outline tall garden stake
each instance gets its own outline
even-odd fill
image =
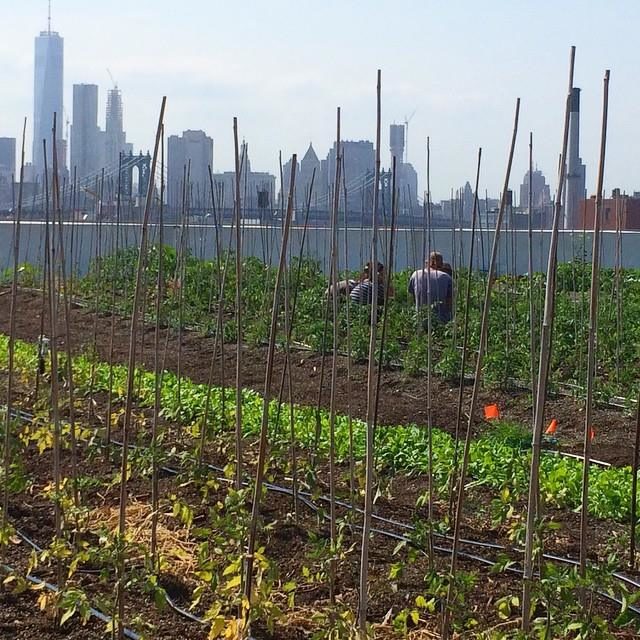
[[[449,616],[452,602],[457,565],[460,531],[463,511],[465,482],[469,459],[472,427],[482,378],[483,362],[487,340],[490,308],[501,228],[506,208],[509,183],[518,127],[520,104],[519,97],[516,103],[514,123],[512,136],[500,206],[496,222],[490,259],[484,303],[482,313],[480,335],[474,382],[470,403],[461,468],[458,481],[457,498],[448,589],[442,619],[442,637],[446,640],[449,636]]]
[[[233,117],[233,125],[235,160],[235,196],[234,201],[235,223],[235,272],[236,286],[235,295],[236,345],[236,376],[235,385],[236,389],[235,416],[235,452],[236,462],[235,485],[236,490],[240,490],[242,483],[243,456],[242,451],[242,316],[241,312],[242,298],[242,239],[240,185],[240,165],[238,141],[237,118]]]
[[[377,266],[378,258],[378,230],[377,225],[380,171],[381,109],[381,71],[378,69],[377,76],[376,156],[373,189],[371,254],[372,289],[367,382],[367,417],[365,467],[365,496],[361,554],[359,590],[358,627],[361,638],[365,638],[367,630],[368,588],[368,573],[369,541],[371,530],[371,519],[373,504],[375,426],[375,395],[376,385],[375,366],[377,329],[378,283],[379,278]]]
[[[155,184],[155,176],[160,140],[162,134],[166,97],[163,97],[161,105],[147,192],[141,230],[140,243],[130,327],[126,398],[122,439],[119,506],[118,537],[120,546],[117,561],[117,585],[116,590],[117,612],[117,634],[118,640],[124,640],[124,634],[125,566],[126,548],[124,547],[126,526],[126,508],[128,496],[127,482],[128,472],[128,454],[132,417],[136,359],[136,349],[138,322],[143,272],[146,266],[147,240],[150,214]]]
[[[560,219],[563,211],[562,204],[565,182],[565,175],[574,69],[575,55],[575,47],[571,47],[568,92],[566,99],[563,140],[558,172],[558,190],[556,196],[548,259],[543,318],[540,336],[539,364],[535,397],[534,424],[532,438],[532,450],[528,500],[523,583],[522,612],[522,629],[526,634],[529,630],[531,613],[531,589],[533,577],[533,563],[534,537],[538,512],[539,496],[539,469],[546,394],[551,351],[551,338],[553,327],[556,287],[557,251]]]
[[[286,267],[287,248],[293,210],[293,196],[295,188],[295,171],[297,164],[297,158],[295,153],[292,157],[287,211],[283,231],[278,270],[275,283],[266,368],[260,439],[251,517],[248,536],[248,541],[244,577],[244,595],[249,603],[253,582],[253,563],[257,534],[257,527],[267,458],[269,411],[277,328],[280,291]],[[243,611],[243,619],[246,623],[249,611]]]
[[[337,111],[336,156],[336,165],[333,195],[331,226],[331,271],[332,333],[333,340],[332,351],[332,365],[330,399],[329,434],[330,527],[331,549],[331,555],[329,571],[329,587],[331,604],[335,604],[335,592],[334,592],[336,572],[337,535],[335,483],[336,485],[335,451],[336,394],[337,390],[339,322],[338,309],[338,294],[337,290],[338,276],[338,211],[340,195],[341,159],[340,116],[340,106]]]
[[[580,533],[580,576],[584,579],[586,575],[587,555],[589,546],[588,537],[588,497],[591,448],[591,441],[594,433],[592,424],[598,318],[599,282],[602,204],[604,171],[607,133],[608,105],[608,97],[610,73],[607,69],[604,76],[603,99],[600,152],[593,229],[592,264],[588,343],[587,377],[583,453],[582,499],[581,504]]]
[[[7,392],[4,439],[3,448],[3,473],[5,481],[3,491],[2,524],[0,531],[3,542],[1,546],[0,558],[4,562],[5,550],[4,540],[10,538],[7,534],[9,498],[9,484],[11,457],[11,434],[13,395],[15,338],[15,330],[17,307],[17,292],[19,271],[20,231],[23,192],[25,153],[26,121],[25,117],[23,128],[21,154],[20,181],[18,196],[18,204],[14,221],[13,248],[13,266],[11,296],[9,315],[8,357],[7,368]]]
[[[469,315],[471,303],[471,295],[473,264],[475,245],[475,236],[478,213],[479,200],[478,194],[482,151],[479,147],[476,175],[472,218],[471,237],[464,306],[464,315],[462,332],[463,338],[461,357],[459,386],[458,393],[456,416],[454,451],[449,487],[449,518],[453,521],[453,506],[455,502],[455,488],[458,466],[460,431],[462,423],[465,377],[468,354],[469,330]]]
[[[154,406],[151,437],[152,465],[151,500],[152,515],[151,528],[151,541],[150,552],[153,569],[157,574],[160,570],[160,563],[157,551],[157,534],[159,499],[158,437],[160,413],[161,411],[162,371],[160,349],[160,334],[163,296],[164,292],[163,282],[164,274],[164,177],[165,156],[164,151],[164,125],[161,125],[160,185],[158,255],[158,270],[157,274],[154,346]]]

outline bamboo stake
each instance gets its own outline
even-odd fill
[[[182,420],[182,365],[183,343],[183,327],[184,307],[185,301],[184,296],[184,292],[186,269],[186,231],[187,209],[187,192],[190,176],[191,161],[189,159],[187,164],[184,169],[181,221],[178,256],[176,267],[176,275],[178,298],[178,346],[177,369],[176,373],[177,377],[177,387],[176,387],[178,410],[178,423],[181,424]],[[182,430],[180,430],[180,436],[182,437]]]
[[[231,253],[229,244],[225,257],[224,270],[222,274],[218,295],[218,301],[216,329],[213,347],[213,353],[209,370],[207,389],[207,393],[203,415],[198,454],[198,465],[202,465],[206,441],[207,431],[211,401],[211,388],[213,384],[214,369],[217,356],[218,346],[220,346],[221,358],[220,376],[221,378],[221,424],[224,429],[225,421],[225,374],[223,321],[224,303],[224,296],[226,289],[226,279]],[[232,237],[230,234],[229,243],[231,242]]]
[[[623,205],[620,200],[620,197],[616,197],[616,249],[614,286],[616,294],[615,304],[616,314],[616,340],[615,359],[616,381],[617,385],[620,385],[621,367],[621,342],[623,330],[622,317],[622,306],[624,298],[622,288],[622,232],[621,209]]]
[[[530,626],[531,606],[531,589],[533,577],[533,557],[534,533],[539,501],[539,469],[544,413],[544,406],[546,398],[551,346],[551,336],[553,328],[556,284],[557,260],[557,250],[560,220],[562,213],[562,200],[564,191],[571,99],[573,83],[575,56],[575,47],[572,45],[570,55],[568,93],[566,98],[563,140],[558,171],[558,190],[556,196],[548,260],[543,318],[540,336],[539,365],[535,398],[534,424],[532,438],[532,453],[529,486],[523,581],[522,614],[522,630],[527,634]]]
[[[468,327],[471,303],[471,293],[473,261],[475,246],[475,238],[476,222],[478,218],[478,207],[479,203],[478,194],[482,149],[479,148],[476,174],[474,202],[472,215],[471,242],[465,294],[463,328],[463,338],[456,418],[453,462],[449,486],[449,519],[453,520],[453,507],[455,499],[455,482],[457,474],[460,436],[460,430],[462,421],[465,376],[468,353],[469,331]]]
[[[235,157],[235,200],[234,204],[236,229],[235,234],[236,243],[235,248],[235,267],[236,289],[235,301],[236,329],[236,371],[235,444],[236,469],[235,480],[235,487],[238,492],[242,485],[242,469],[243,465],[242,442],[242,316],[241,312],[242,298],[241,294],[242,280],[242,240],[240,186],[240,167],[238,141],[237,118],[233,118],[233,126]]]
[[[125,559],[126,555],[125,541],[126,521],[126,507],[128,496],[127,482],[128,472],[128,453],[132,416],[135,374],[138,319],[142,281],[142,277],[146,262],[147,240],[150,211],[153,198],[156,167],[167,97],[163,97],[160,110],[150,174],[141,229],[140,246],[130,328],[126,400],[122,440],[123,441],[121,464],[118,533],[120,548],[117,564],[117,586],[116,590],[117,612],[117,634],[118,640],[124,640]]]
[[[62,209],[58,209],[59,252],[60,258],[60,278],[62,287],[64,312],[67,379],[69,402],[69,415],[72,488],[75,511],[74,517],[76,526],[76,536],[80,534],[79,519],[80,497],[79,492],[77,466],[77,441],[75,411],[75,389],[73,373],[73,335],[71,329],[71,295],[68,283],[66,255],[64,241]]]
[[[598,330],[598,310],[602,203],[607,131],[608,109],[608,99],[610,71],[606,69],[604,77],[601,139],[593,231],[592,266],[589,323],[586,400],[583,451],[584,460],[583,465],[580,531],[580,576],[585,579],[586,573],[587,557],[589,545],[588,540],[588,495],[592,433],[593,427],[592,423],[597,334]],[[584,591],[582,595],[584,601],[586,593]]]
[[[333,345],[331,379],[329,429],[329,473],[330,495],[330,521],[331,555],[329,570],[329,581],[330,603],[335,605],[335,588],[337,544],[336,501],[335,488],[336,481],[335,456],[335,439],[336,399],[338,367],[338,348],[339,326],[337,285],[338,281],[338,211],[340,195],[340,183],[341,169],[340,106],[337,111],[336,156],[336,164],[334,194],[332,209],[331,232],[331,263],[332,313],[332,326]]]
[[[635,428],[635,439],[632,464],[632,490],[631,503],[630,548],[630,567],[635,570],[636,562],[636,538],[637,518],[638,472],[640,452],[640,391],[639,389],[637,400]]]
[[[349,441],[349,476],[350,498],[351,504],[355,506],[355,493],[356,493],[353,426],[351,403],[352,386],[351,365],[352,356],[351,351],[350,297],[348,294],[345,301],[346,333],[346,378],[347,400],[347,413]],[[347,200],[347,188],[344,176],[345,172],[343,162],[344,222],[345,226],[344,231],[344,249],[346,277],[349,278],[348,227]]]
[[[388,302],[390,297],[391,289],[392,276],[394,269],[396,228],[397,212],[399,205],[398,201],[397,180],[396,166],[397,158],[393,155],[391,172],[392,176],[391,182],[392,186],[391,207],[391,221],[389,237],[388,264],[386,271],[386,276],[383,283],[385,304],[382,316],[382,326],[378,359],[380,365],[377,371],[376,390],[375,418],[376,425],[378,420],[379,400],[380,400],[379,393],[381,384],[385,342],[387,326],[388,310]]]
[[[534,292],[533,263],[533,241],[532,230],[533,196],[533,133],[530,131],[529,144],[529,178],[528,201],[528,258],[529,310],[530,350],[530,369],[532,396],[532,411],[534,411],[536,404],[535,393],[537,385],[535,370],[536,352],[536,328],[535,315]],[[532,413],[532,419],[536,418]]]
[[[88,401],[89,417],[95,416],[95,407],[94,392],[96,372],[96,366],[98,358],[97,345],[97,332],[99,312],[99,302],[102,286],[102,205],[104,194],[104,167],[101,173],[100,188],[97,192],[99,195],[99,201],[96,209],[97,213],[96,228],[96,251],[95,255],[96,275],[96,283],[94,301],[94,317],[92,337],[92,358]]]
[[[19,272],[20,228],[21,219],[24,176],[26,121],[25,117],[23,127],[21,154],[20,181],[18,196],[18,204],[14,224],[13,267],[11,297],[9,315],[7,391],[3,459],[4,483],[3,494],[2,525],[0,532],[3,538],[7,537],[9,498],[9,486],[11,455],[11,433],[13,396],[15,337],[15,330],[17,307],[17,296]],[[1,546],[1,558],[4,563],[6,546],[3,542]]]
[[[112,421],[113,399],[114,344],[116,317],[117,319],[116,308],[117,290],[115,277],[112,284],[112,302],[110,332],[109,361],[109,390],[107,403],[106,420],[106,434],[107,456],[111,441]],[[122,162],[122,152],[119,153],[116,204],[116,226],[115,239],[114,266],[116,273],[118,273],[119,261],[120,210],[121,204],[121,184]]]
[[[59,384],[58,351],[57,343],[58,337],[57,325],[58,319],[58,302],[56,280],[57,254],[55,241],[52,236],[49,241],[50,255],[49,282],[50,355],[51,359],[50,388],[50,405],[51,419],[54,427],[53,442],[53,478],[56,495],[55,500],[55,538],[58,543],[62,543],[63,515],[61,500],[61,427],[59,399]],[[54,113],[52,133],[53,146],[52,151],[52,208],[54,215],[59,205],[58,173],[56,140],[57,136],[56,118],[58,114]],[[62,561],[58,555],[56,563],[57,582],[59,589],[64,589],[64,581]],[[46,142],[45,144],[45,172],[46,170]],[[47,219],[47,232],[49,232],[48,223]]]
[[[448,590],[443,614],[442,627],[442,637],[446,640],[449,636],[449,614],[453,593],[457,565],[459,541],[464,499],[465,479],[468,465],[471,440],[471,432],[481,383],[483,362],[488,333],[489,315],[501,228],[506,208],[508,188],[518,127],[520,103],[519,97],[516,103],[513,131],[500,207],[496,223],[490,260],[481,324],[479,347],[476,363],[475,378],[470,403],[463,455],[457,493],[457,499]]]
[[[150,552],[153,569],[157,574],[160,570],[160,560],[157,550],[157,534],[159,499],[159,475],[157,450],[160,412],[161,412],[162,374],[160,351],[160,333],[163,295],[164,291],[163,283],[164,273],[164,177],[165,156],[164,141],[164,126],[162,123],[161,128],[160,163],[160,186],[158,256],[158,265],[156,295],[156,310],[154,344],[154,408],[151,438],[152,463],[151,500],[152,515],[151,528],[151,543]]]
[[[367,422],[365,471],[366,475],[363,531],[362,535],[359,592],[358,625],[360,637],[364,639],[367,631],[368,585],[368,570],[369,542],[371,527],[371,517],[373,504],[375,424],[375,391],[376,387],[375,368],[375,357],[377,330],[378,287],[378,271],[377,267],[378,257],[378,230],[377,226],[380,172],[381,112],[381,70],[377,71],[377,109],[376,132],[376,152],[373,201],[371,251],[372,290],[369,351],[367,378]]]
[[[428,472],[427,476],[428,490],[428,543],[429,569],[433,571],[433,510],[434,498],[433,475],[432,408],[431,404],[432,400],[432,313],[431,279],[427,273],[427,299],[429,303],[427,317],[427,366],[426,389],[427,434],[428,442]],[[426,256],[430,259],[432,249],[431,208],[430,177],[430,138],[427,136],[427,155],[426,174],[427,188],[426,197],[427,249]],[[455,254],[451,259],[455,267]]]
[[[269,410],[277,328],[280,291],[286,265],[287,248],[293,210],[293,196],[295,188],[295,170],[297,157],[294,153],[292,160],[287,211],[283,231],[278,270],[275,283],[266,369],[260,440],[252,509],[248,540],[244,578],[244,594],[247,602],[250,602],[251,593],[253,582],[253,563],[257,534],[257,530],[267,457]],[[243,618],[246,622],[247,611],[243,611]]]

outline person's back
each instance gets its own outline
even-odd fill
[[[443,322],[450,322],[452,314],[451,304],[452,298],[452,279],[446,272],[433,268],[424,268],[414,272],[411,277],[409,283],[409,293],[413,296],[415,304],[417,310],[425,306],[431,306],[439,320]]]
[[[360,280],[351,290],[349,295],[351,304],[370,305],[373,301],[373,287],[371,263],[366,264]],[[379,308],[383,306],[385,302],[385,285],[384,268],[382,264],[378,262],[378,294],[377,303]],[[388,294],[392,295],[391,290]]]
[[[350,292],[350,302],[354,304],[367,305],[372,304],[373,298],[372,299],[373,283],[371,280],[367,279],[358,283]],[[378,306],[384,306],[384,296],[385,290],[383,282],[379,281],[378,284]]]

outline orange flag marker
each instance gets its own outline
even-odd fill
[[[486,420],[499,419],[500,417],[500,412],[499,408],[497,404],[492,404],[484,406],[484,415]]]
[[[594,427],[591,427],[590,430],[590,440],[593,441],[596,435]]]
[[[552,419],[548,427],[545,432],[545,435],[553,435],[557,432],[558,422],[556,418]]]

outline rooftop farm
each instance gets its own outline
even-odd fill
[[[416,310],[406,290],[411,273],[393,270],[394,215],[386,239],[387,268],[381,280],[385,303],[358,304],[327,291],[351,275],[342,268],[349,248],[337,245],[341,194],[334,194],[331,253],[324,264],[287,251],[294,204],[273,225],[281,240],[278,266],[242,254],[241,206],[238,202],[229,247],[216,246],[216,258],[207,261],[185,242],[190,221],[184,211],[178,248],[163,243],[162,196],[150,239],[154,184],[151,180],[138,248],[121,247],[105,242],[96,224],[94,259],[88,274],[72,273],[64,229],[75,224],[65,218],[54,175],[46,240],[39,266],[19,265],[20,220],[17,216],[13,265],[3,274],[0,295],[9,312],[0,315],[0,377],[3,386],[0,628],[19,638],[208,639],[267,638],[634,638],[638,635],[640,584],[637,561],[638,368],[640,273],[629,269],[600,269],[597,222],[591,251],[559,266],[552,252],[546,274],[496,273],[496,255],[506,202],[503,196],[487,273],[473,270],[474,258],[453,250],[453,321],[442,324],[426,310]],[[165,107],[162,103],[152,173],[164,163],[158,147]],[[372,265],[378,257],[377,215],[373,215]]]

